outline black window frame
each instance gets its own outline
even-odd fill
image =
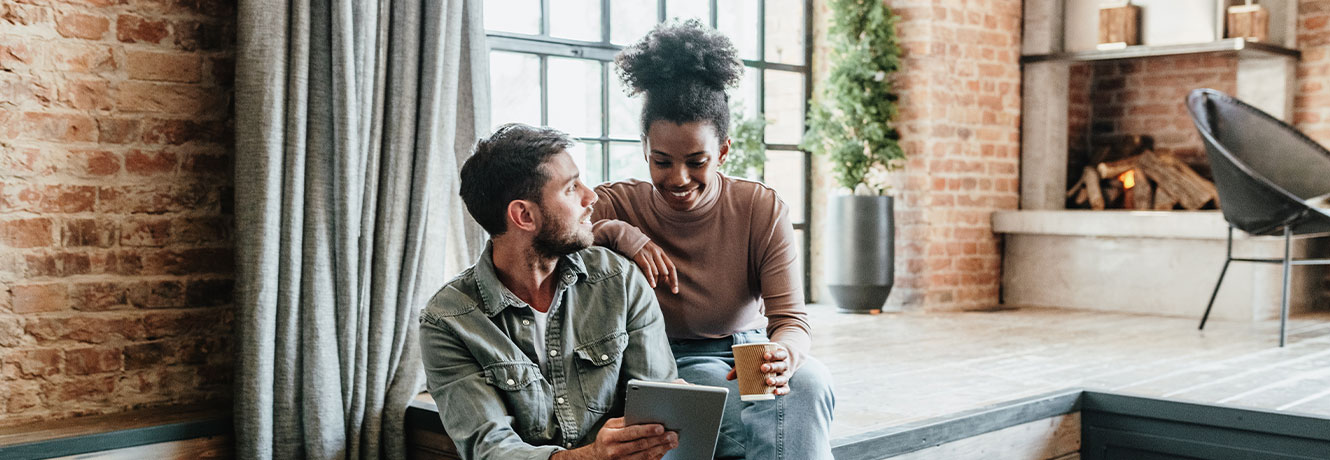
[[[524,34],[486,30],[486,39],[489,50],[536,55],[539,59],[540,124],[549,125],[548,88],[548,63],[550,57],[594,60],[602,63],[600,71],[600,136],[575,136],[578,142],[600,144],[600,174],[597,180],[610,178],[611,144],[616,143],[640,143],[641,139],[610,136],[610,98],[613,58],[623,47],[612,43],[610,31],[612,0],[601,0],[600,41],[583,41],[550,36],[550,0],[540,0],[540,16],[539,35]],[[758,72],[756,105],[759,114],[766,114],[766,69],[801,73],[804,78],[803,90],[804,116],[808,113],[812,90],[813,0],[803,0],[804,18],[803,65],[766,62],[766,0],[756,0],[758,5],[758,59],[743,59],[744,68]],[[811,280],[809,264],[811,249],[809,227],[812,211],[811,153],[798,148],[797,144],[773,144],[764,142],[765,151],[801,152],[803,161],[803,211],[800,221],[792,225],[802,238],[802,274],[806,303],[811,299]],[[709,0],[708,26],[718,28],[719,0]],[[666,0],[657,0],[657,23],[667,20]]]

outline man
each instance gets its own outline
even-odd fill
[[[656,424],[626,426],[620,416],[626,381],[634,378],[659,381],[675,379],[677,373],[653,290],[630,262],[605,249],[593,247],[590,218],[596,194],[580,181],[578,170],[567,150],[574,142],[560,131],[509,123],[476,144],[474,155],[462,166],[460,194],[469,212],[492,237],[477,262],[437,292],[423,311],[420,337],[429,390],[438,405],[443,425],[464,459],[658,459],[677,444],[677,435]]]

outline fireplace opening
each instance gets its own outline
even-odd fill
[[[1173,153],[1155,151],[1153,137],[1128,135],[1098,149],[1091,155],[1076,163],[1080,164],[1079,174],[1067,191],[1067,207],[1071,209],[1086,208],[1095,210],[1114,209],[1157,210],[1195,210],[1216,208],[1219,200],[1213,181]],[[1072,173],[1078,170],[1068,167]]]
[[[1231,56],[1215,55],[1183,55],[1124,60],[1074,63],[1069,67],[1068,138],[1066,209],[1195,210],[1218,209],[1219,201],[1202,142],[1186,110],[1185,97],[1192,89],[1206,87],[1232,91],[1236,84],[1237,59]]]

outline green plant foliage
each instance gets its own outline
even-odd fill
[[[731,120],[729,134],[732,141],[726,160],[720,167],[721,172],[726,175],[734,177],[743,177],[751,179],[760,179],[760,175],[766,160],[764,137],[765,129],[767,122],[764,118],[748,116],[740,103],[731,107]]]
[[[897,112],[898,97],[894,92],[892,76],[900,67],[901,50],[895,33],[896,15],[880,0],[831,0],[832,22],[829,30],[831,71],[825,87],[808,115],[808,129],[800,148],[829,156],[837,182],[850,190],[863,183],[880,194],[884,192],[880,184],[868,184],[869,171],[877,168],[890,171],[898,169],[905,156],[899,144],[900,135],[893,125]]]

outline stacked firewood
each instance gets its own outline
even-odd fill
[[[1113,146],[1101,148],[1083,170],[1080,178],[1066,194],[1078,208],[1088,204],[1091,209],[1102,210],[1123,197],[1123,207],[1141,210],[1170,210],[1178,206],[1188,210],[1198,210],[1212,202],[1218,207],[1218,195],[1213,183],[1203,177],[1183,161],[1170,154],[1154,152],[1152,140],[1147,136],[1128,136]],[[1130,179],[1122,180],[1127,174],[1130,173]]]

